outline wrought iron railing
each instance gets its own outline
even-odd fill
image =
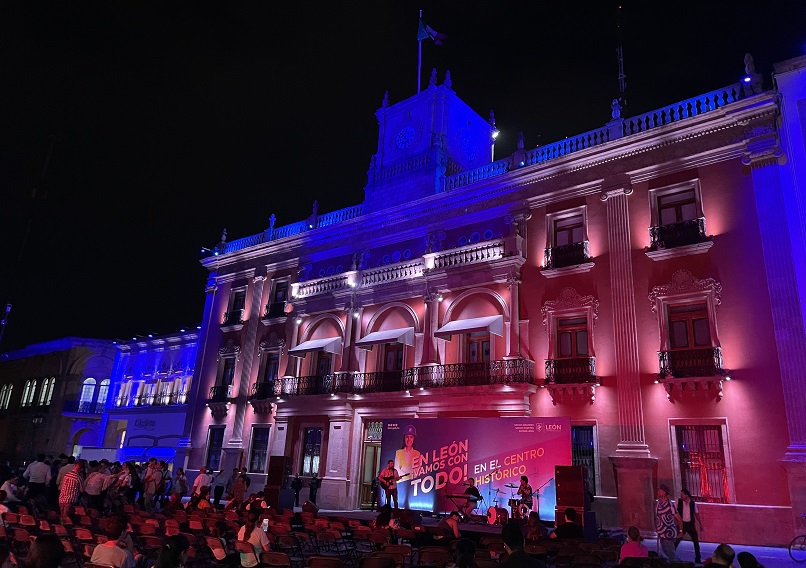
[[[233,389],[232,385],[219,385],[211,387],[208,398],[208,403],[219,402],[228,402],[232,397],[232,393]]]
[[[276,381],[260,381],[262,382],[257,382],[252,385],[249,397],[250,400],[263,400],[276,397],[280,395],[281,382]]]
[[[589,252],[589,241],[586,240],[581,242],[558,246],[545,248],[544,269],[553,269],[577,265],[585,263],[591,260]]]
[[[277,318],[285,316],[286,302],[274,302],[267,305],[265,314],[264,318]]]
[[[235,325],[243,323],[242,319],[244,310],[240,309],[238,310],[233,310],[224,312],[222,320],[222,325]]]
[[[64,402],[63,412],[79,413],[86,414],[103,414],[105,404],[102,403],[78,401],[78,399]]]
[[[649,228],[650,238],[651,239],[650,250],[666,249],[699,243],[709,240],[706,234],[705,219],[701,216],[700,218],[684,221],[677,223],[652,227]]]
[[[533,361],[524,359],[512,359],[506,360],[475,363],[461,363],[441,365],[434,365],[411,368],[403,371],[403,388],[407,390],[411,389],[456,386],[473,386],[524,383],[534,383]]]
[[[702,349],[690,349],[658,352],[659,362],[659,378],[711,377],[720,375],[724,376],[728,373],[723,367],[721,348],[715,347]]]
[[[551,384],[577,384],[598,383],[598,379],[596,375],[595,357],[576,357],[550,360],[546,360],[545,366],[546,372],[546,383]]]

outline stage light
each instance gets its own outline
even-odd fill
[[[407,389],[405,392],[406,395],[410,395],[410,391]]]
[[[135,341],[137,340],[137,337],[132,337],[132,340]]]
[[[525,166],[525,162],[524,161],[520,161],[519,164],[520,168],[521,167]]]
[[[729,375],[728,374],[725,378],[726,381],[730,381],[732,377]]]
[[[657,378],[654,382],[654,384],[659,384],[659,380]]]
[[[195,329],[199,330],[201,329],[201,325],[199,325],[195,327],[197,328]]]
[[[425,388],[421,386],[419,389],[420,391],[424,391],[425,389]]]
[[[491,134],[493,140],[496,140],[500,133],[501,132],[497,129],[496,129],[492,132],[492,136]]]
[[[180,331],[182,333],[184,333],[186,331],[185,328],[181,328]]]
[[[443,295],[440,292],[437,297],[438,302],[442,302],[444,299]]]
[[[749,76],[745,76],[743,79],[744,82],[747,83],[751,82],[751,77]]]
[[[153,334],[148,334],[148,338],[153,338]]]
[[[595,384],[596,387],[600,387],[601,385],[602,384],[598,382],[596,383]]]
[[[298,325],[302,323],[302,318],[298,316],[299,317],[295,318],[295,323]]]

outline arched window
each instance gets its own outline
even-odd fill
[[[5,384],[0,389],[0,409],[8,409],[8,402],[10,395],[12,385]]]
[[[36,380],[30,379],[25,382],[23,393],[20,404],[21,407],[24,407],[32,405],[34,399],[36,387]]]
[[[108,395],[110,381],[109,379],[103,379],[100,383],[98,392],[97,403],[100,407],[105,407]]]
[[[40,393],[39,400],[39,406],[46,406],[50,405],[54,388],[55,382],[55,377],[44,379]]]
[[[79,402],[79,409],[84,411],[88,410],[92,403],[94,398],[96,382],[94,378],[88,378],[84,380]]]

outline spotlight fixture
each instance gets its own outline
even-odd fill
[[[444,299],[444,295],[443,297],[442,293],[439,293],[437,297],[438,302],[442,302]]]

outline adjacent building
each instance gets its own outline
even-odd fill
[[[84,446],[96,446],[102,436],[103,413],[110,390],[110,378],[115,357],[115,346],[112,341],[83,338],[68,337],[62,339],[40,343],[0,355],[0,454],[5,460],[28,459],[40,453],[53,456],[63,453],[78,455]]]

